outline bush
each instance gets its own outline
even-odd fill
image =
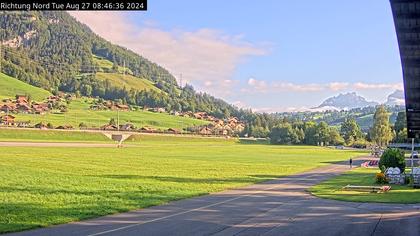
[[[388,181],[384,173],[380,172],[381,173],[377,173],[375,177],[375,182],[378,184],[384,184],[388,183]]]
[[[395,148],[389,148],[384,151],[384,152],[380,158],[379,164],[379,168],[380,166],[382,172],[385,172],[386,168],[393,167],[398,167],[402,174],[405,170],[405,166],[406,166],[405,160],[405,156],[403,151],[399,149]]]
[[[86,129],[87,127],[87,125],[83,122],[82,121],[79,125],[79,128],[82,129]]]

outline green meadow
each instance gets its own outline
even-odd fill
[[[337,200],[359,202],[369,202],[392,203],[420,203],[420,189],[415,189],[409,186],[391,185],[391,191],[384,193],[374,193],[351,191],[345,191],[341,189],[347,185],[375,186],[390,185],[388,184],[383,184],[379,185],[375,183],[375,174],[379,172],[379,169],[375,169],[357,168],[342,175],[324,182],[311,188],[310,191],[316,196],[324,198]]]
[[[30,85],[19,80],[9,76],[2,73],[0,73],[0,99],[9,98],[15,98],[16,94],[23,95],[30,94],[33,100],[43,100],[49,96],[51,95],[51,93],[43,89]]]
[[[98,128],[108,123],[112,117],[116,121],[118,116],[117,111],[113,111],[109,110],[105,111],[98,111],[90,110],[89,108],[92,103],[92,99],[84,98],[76,99],[71,102],[68,107],[68,112],[64,113],[56,113],[52,112],[41,115],[37,114],[16,114],[16,120],[21,121],[30,121],[32,125],[39,123],[39,122],[50,123],[55,126],[64,125],[71,125],[75,128],[78,128],[81,122],[85,123],[88,127],[94,127]],[[153,127],[157,129],[165,130],[169,128],[181,129],[193,126],[207,124],[208,122],[200,120],[177,116],[173,116],[166,113],[157,113],[140,110],[134,111],[123,111],[119,112],[120,124],[131,123],[140,128],[144,126]]]
[[[96,142],[111,142],[110,139],[101,133],[89,132],[79,131],[81,132],[73,131],[70,132],[58,130],[42,130],[32,129],[34,130],[26,129],[0,129],[0,141],[8,141],[41,142]]]
[[[160,93],[160,92],[164,92],[162,91],[156,87],[154,85],[151,81],[133,76],[129,74],[124,75],[120,73],[105,73],[100,72],[96,73],[96,78],[100,80],[106,81],[107,80],[114,86],[120,88],[124,88],[124,87],[128,90],[134,89],[138,91],[145,90],[153,90]]]
[[[15,147],[0,147],[0,221],[0,232],[4,233],[69,222],[166,203],[170,201],[202,195],[227,189],[251,184],[304,171],[338,161],[345,160],[362,154],[357,152],[305,146],[279,146],[247,143],[243,144],[236,139],[199,138],[166,136],[137,135],[133,137],[125,148],[105,148]],[[79,136],[75,136],[66,140],[78,140]],[[50,134],[50,139],[55,139],[56,134]]]

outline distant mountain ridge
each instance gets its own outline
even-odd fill
[[[323,102],[318,107],[312,108],[318,110],[323,108],[327,108],[334,111],[334,107],[337,110],[347,110],[355,108],[361,108],[379,105],[379,103],[372,101],[368,101],[363,97],[356,94],[356,92],[351,92],[347,93],[341,93],[338,95],[327,99]]]
[[[389,95],[386,102],[385,101],[385,105],[392,106],[404,106],[405,104],[405,98],[404,91],[400,90],[397,90],[393,92],[393,93]]]

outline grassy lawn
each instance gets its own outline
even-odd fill
[[[81,122],[85,123],[88,127],[96,127],[98,128],[108,123],[111,118],[117,119],[117,111],[95,111],[88,109],[92,103],[92,99],[84,98],[80,99],[77,99],[71,102],[66,113],[48,113],[44,115],[32,114],[16,114],[16,120],[21,121],[30,121],[32,125],[39,123],[39,122],[52,123],[55,127],[61,125],[71,125],[75,128],[78,128]],[[208,122],[206,121],[183,117],[177,116],[172,116],[166,113],[156,113],[140,110],[136,111],[119,112],[120,124],[131,123],[140,128],[144,126],[148,126],[164,130],[171,128],[180,129],[193,126],[207,124]]]
[[[30,85],[19,80],[2,73],[0,73],[0,99],[9,98],[15,98],[15,95],[19,94],[20,95],[24,95],[29,94],[31,95],[33,100],[41,101],[51,95],[51,93],[43,89]]]
[[[0,141],[20,141],[43,142],[103,142],[113,142],[108,138],[101,133],[79,132],[67,132],[55,130],[40,130],[12,129],[0,129]]]
[[[355,185],[375,185],[375,173],[379,173],[378,169],[357,168],[342,175],[324,182],[311,188],[310,191],[315,195],[319,197],[344,201],[365,202],[395,203],[420,203],[420,189],[413,189],[412,187],[395,185],[391,185],[391,191],[384,193],[368,193],[352,191],[342,191],[342,187],[348,184]]]
[[[68,148],[0,147],[0,166],[0,232],[10,232],[68,222],[165,203],[169,201],[196,196],[263,181],[278,177],[292,174],[328,164],[334,161],[346,160],[351,156],[361,155],[356,152],[304,146],[276,146],[256,144],[241,144],[235,139],[226,140],[220,139],[173,137],[166,137],[139,135],[132,139],[132,146],[120,149],[114,148]]]

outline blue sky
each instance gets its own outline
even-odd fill
[[[388,94],[402,85],[401,67],[389,1],[365,0],[339,1],[335,0],[269,1],[222,1],[218,0],[206,1],[175,1],[149,0],[147,12],[101,13],[72,13],[76,18],[90,26],[95,32],[113,42],[125,46],[166,67],[179,79],[192,84],[199,90],[208,92],[240,106],[249,107],[261,111],[282,111],[316,106],[326,98],[344,92],[355,91],[369,99],[383,102]]]

